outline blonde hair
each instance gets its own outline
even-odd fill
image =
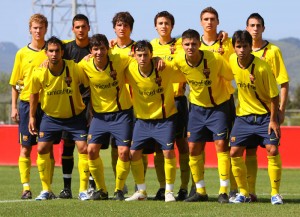
[[[45,24],[46,30],[48,26],[48,21],[46,17],[43,15],[38,13],[36,14],[35,14],[30,17],[29,24],[29,30],[31,27],[33,22],[39,23],[41,24]]]

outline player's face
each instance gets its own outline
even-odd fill
[[[194,55],[199,53],[199,49],[201,44],[200,41],[194,38],[186,38],[182,40],[182,46],[184,50],[187,57],[193,57]]]
[[[126,23],[121,21],[117,21],[116,26],[115,24],[114,30],[118,38],[126,39],[130,38],[131,31],[130,26],[130,25]]]
[[[146,48],[142,51],[135,51],[135,52],[134,56],[138,63],[140,67],[145,67],[149,65],[147,64],[151,64],[151,62],[152,54],[148,48]]]
[[[156,29],[158,33],[161,37],[167,37],[171,35],[171,30],[172,32],[173,27],[171,23],[171,20],[165,17],[158,17],[156,23]]]
[[[30,29],[30,34],[31,34],[33,39],[38,41],[40,40],[44,40],[45,35],[47,31],[45,24],[42,23],[32,22]]]
[[[252,50],[252,48],[249,43],[237,41],[235,44],[234,49],[237,55],[239,60],[242,61],[246,60],[250,57]]]
[[[47,58],[48,56],[49,64],[56,65],[62,60],[63,52],[63,51],[60,45],[58,44],[50,43],[52,44],[48,44],[48,50],[46,52]]]
[[[104,44],[99,45],[101,46],[93,46],[91,50],[91,54],[95,55],[94,56],[95,61],[100,62],[107,56],[108,52],[108,50]]]
[[[249,32],[253,39],[258,39],[262,38],[262,33],[264,32],[265,28],[262,24],[260,20],[255,18],[251,18],[250,20],[249,18],[248,24],[246,28],[247,31]]]
[[[219,22],[215,14],[207,12],[202,15],[201,24],[202,28],[203,26],[204,31],[208,32],[211,31],[216,31],[217,29],[217,25],[218,27]]]
[[[73,33],[74,33],[77,40],[84,40],[88,38],[88,32],[90,31],[90,27],[85,20],[77,20],[79,21],[75,21],[73,26],[72,29]]]

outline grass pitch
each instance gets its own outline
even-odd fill
[[[147,192],[150,197],[148,201],[127,202],[121,201],[80,201],[76,198],[78,193],[79,185],[79,180],[77,167],[75,161],[75,167],[73,171],[72,191],[74,199],[64,200],[36,201],[32,200],[24,201],[20,200],[22,188],[19,179],[18,167],[4,166],[0,168],[0,216],[101,216],[174,216],[253,216],[270,216],[274,217],[287,216],[291,217],[296,216],[300,216],[300,169],[284,169],[283,172],[281,186],[281,193],[284,199],[284,205],[275,206],[270,204],[270,185],[267,170],[261,168],[258,172],[257,185],[258,203],[242,204],[219,204],[217,200],[219,184],[217,169],[213,168],[207,168],[205,172],[205,178],[209,200],[208,202],[191,203],[178,202],[172,203],[166,203],[162,201],[154,201],[150,199],[154,196],[159,187],[154,168],[149,168],[146,176]],[[110,150],[103,150],[101,154],[105,168],[106,183],[108,188],[109,196],[112,197],[115,183],[110,160]],[[34,198],[38,195],[41,190],[41,185],[39,180],[37,168],[33,167],[31,171],[31,186]],[[63,186],[61,167],[57,167],[54,174],[53,190],[55,194],[59,193]],[[129,195],[134,194],[134,183],[131,173],[126,182],[129,189]],[[179,169],[177,172],[177,177],[175,185],[175,192],[179,191],[180,177]]]

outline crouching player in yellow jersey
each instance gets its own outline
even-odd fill
[[[175,132],[176,128],[175,123],[177,110],[175,104],[172,82],[183,82],[186,80],[179,71],[175,71],[170,67],[166,67],[163,71],[159,72],[154,66],[154,61],[152,57],[153,47],[148,41],[138,41],[134,47],[134,56],[136,60],[130,64],[125,73],[128,82],[132,88],[132,99],[136,120],[133,133],[133,143],[131,147],[131,168],[137,188],[137,191],[130,197],[124,200],[129,201],[146,200],[147,198],[145,179],[142,158],[142,149],[147,148],[147,144],[152,145],[156,142],[163,151],[165,159],[165,169],[166,183],[165,202],[171,202],[176,201],[173,192],[176,173],[176,159],[174,149]],[[170,73],[172,69],[173,73]]]
[[[204,171],[203,150],[205,142],[213,138],[218,158],[218,166],[220,182],[220,187],[218,201],[221,203],[228,203],[229,170],[230,166],[228,140],[228,117],[230,106],[230,99],[231,95],[226,85],[226,81],[232,81],[233,75],[228,64],[221,56],[212,52],[199,50],[201,44],[200,40],[200,36],[197,31],[189,29],[182,34],[182,45],[185,52],[178,54],[175,58],[175,63],[178,68],[185,76],[190,87],[189,102],[190,100],[188,130],[188,136],[190,159],[189,163],[193,179],[196,185],[196,193],[184,201],[187,202],[208,201],[208,197],[206,191],[204,179]]]
[[[189,158],[189,154],[187,140],[187,126],[188,112],[187,99],[185,95],[186,82],[176,83],[173,84],[176,108],[178,109],[176,124],[176,145],[178,149],[179,155],[180,174],[181,182],[179,191],[176,200],[181,201],[187,198],[188,192],[187,190],[190,177]],[[172,63],[175,56],[181,51],[182,51],[181,38],[172,38],[171,33],[174,26],[175,22],[173,15],[166,11],[161,11],[155,16],[154,21],[155,26],[157,31],[159,35],[159,38],[153,39],[151,43],[153,47],[153,57],[157,56],[162,58],[166,62]],[[165,200],[165,187],[166,183],[164,169],[164,156],[161,150],[156,150],[154,157],[155,168],[160,187],[156,194],[154,200]]]
[[[251,54],[252,48],[252,38],[249,32],[245,30],[243,31],[239,30],[234,33],[232,41],[236,54],[233,54],[230,59],[230,63],[238,89],[238,104],[236,110],[236,117],[230,137],[231,150],[230,152],[232,167],[232,171],[238,186],[240,192],[231,203],[243,203],[251,200],[249,197],[249,189],[247,179],[247,169],[243,157],[243,153],[246,148],[259,145],[265,146],[267,152],[268,164],[268,171],[272,189],[271,194],[271,204],[283,204],[282,198],[279,193],[279,189],[281,180],[281,160],[278,149],[280,134],[280,129],[278,121],[279,92],[277,86],[275,78],[270,67],[266,62]]]
[[[87,150],[87,123],[84,112],[85,107],[80,94],[79,85],[83,83],[87,86],[87,79],[84,75],[81,68],[79,68],[77,64],[72,61],[62,59],[63,53],[63,44],[57,37],[51,37],[46,43],[45,51],[49,61],[49,67],[36,68],[31,84],[30,109],[29,132],[34,135],[37,134],[35,114],[40,97],[41,107],[44,113],[41,122],[38,140],[38,153],[37,164],[42,186],[42,191],[36,200],[45,200],[49,199],[49,192],[51,191],[50,174],[50,158],[49,153],[56,138],[60,138],[62,131],[69,132],[76,143],[79,154],[78,167],[80,178],[79,200],[85,200],[89,199],[87,193],[87,188],[89,176],[89,172]]]
[[[93,57],[89,61],[83,60],[78,64],[83,69],[89,80],[89,84],[91,91],[91,97],[93,113],[93,118],[91,122],[88,137],[88,145],[89,167],[96,184],[97,191],[92,194],[91,199],[96,200],[104,200],[108,199],[107,189],[105,184],[103,163],[99,155],[100,148],[108,143],[111,136],[115,139],[118,152],[118,160],[116,166],[116,186],[114,196],[114,200],[125,200],[123,190],[126,179],[130,170],[129,152],[132,136],[132,130],[133,112],[131,100],[129,92],[125,85],[125,78],[124,71],[131,59],[127,56],[121,58],[119,54],[112,54],[108,55],[109,49],[109,44],[105,35],[97,34],[90,37],[90,50]]]

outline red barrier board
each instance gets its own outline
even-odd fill
[[[20,146],[18,143],[18,125],[0,125],[0,165],[18,165],[18,161]],[[282,160],[282,164],[284,168],[300,168],[300,153],[298,156],[298,150],[296,142],[297,135],[300,135],[300,126],[294,126],[292,127],[281,127],[281,144],[279,148]],[[212,142],[206,144],[205,154],[206,156],[206,167],[217,167],[217,158],[214,145]],[[267,168],[267,157],[266,150],[259,147],[257,152],[258,156],[258,164],[260,168]],[[61,164],[62,143],[54,146],[54,155],[56,162],[56,166],[60,166]],[[32,161],[33,165],[36,165],[36,157],[37,155],[36,146],[34,146],[32,152]],[[154,167],[153,159],[153,155],[149,155],[149,167]],[[176,156],[178,156],[178,152],[176,148]]]

